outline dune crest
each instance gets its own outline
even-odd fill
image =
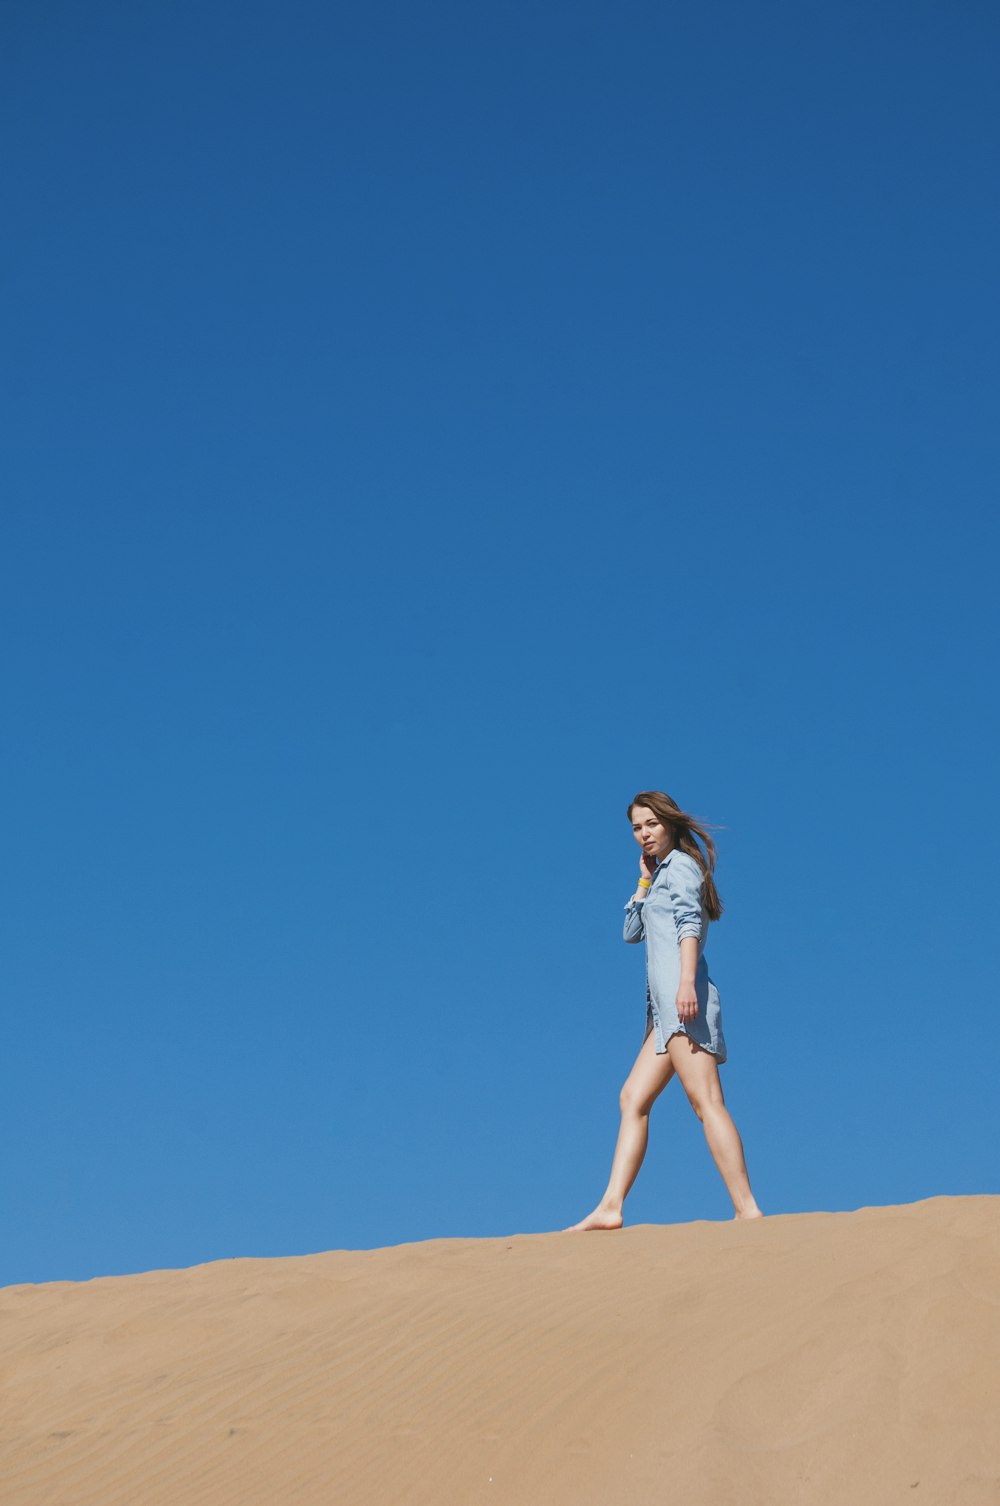
[[[381,1250],[268,1260],[240,1259],[183,1270],[0,1290],[0,1467],[4,1506],[196,1506],[603,1506],[674,1501],[690,1506],[888,1506],[897,1502],[990,1506],[1000,1504],[1000,1434],[996,1405],[1000,1358],[1000,1197],[957,1197],[849,1213],[773,1217],[761,1223],[641,1226],[610,1235],[551,1234],[483,1240],[442,1240]]]

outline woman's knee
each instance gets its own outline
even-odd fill
[[[721,1086],[717,1083],[686,1085],[686,1091],[689,1102],[699,1120],[704,1121],[706,1114],[724,1106],[724,1101]]]
[[[642,1091],[629,1079],[623,1084],[619,1097],[619,1107],[623,1117],[643,1117],[649,1113],[651,1102],[647,1094]]]

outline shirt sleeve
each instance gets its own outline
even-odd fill
[[[623,936],[626,943],[637,943],[643,941],[645,936],[642,914],[643,900],[630,899],[625,907],[625,916]]]
[[[666,882],[676,927],[678,940],[693,937],[700,940],[702,935],[702,902],[701,895],[703,876],[698,864],[686,854],[677,852],[666,870]]]

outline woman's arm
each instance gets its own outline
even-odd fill
[[[680,980],[675,1002],[679,1021],[693,1020],[698,1014],[698,1004],[695,986],[695,980],[699,955],[699,942],[697,937],[683,937],[680,942]]]
[[[626,905],[623,938],[628,943],[637,943],[644,940],[644,927],[642,917],[642,902],[631,898]]]
[[[676,853],[667,871],[667,884],[679,940],[680,958],[680,979],[675,1002],[679,1020],[683,1022],[692,1020],[698,1015],[698,1004],[695,985],[699,956],[702,924],[701,892],[703,877],[700,868],[686,853]]]
[[[640,858],[640,873],[636,890],[627,903],[623,935],[626,942],[637,943],[644,939],[644,928],[642,918],[642,904],[648,894],[655,868],[655,861],[643,853]]]

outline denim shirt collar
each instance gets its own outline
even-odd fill
[[[671,859],[677,850],[675,846],[658,862],[653,878],[654,883],[662,871],[665,871],[669,864]]]

